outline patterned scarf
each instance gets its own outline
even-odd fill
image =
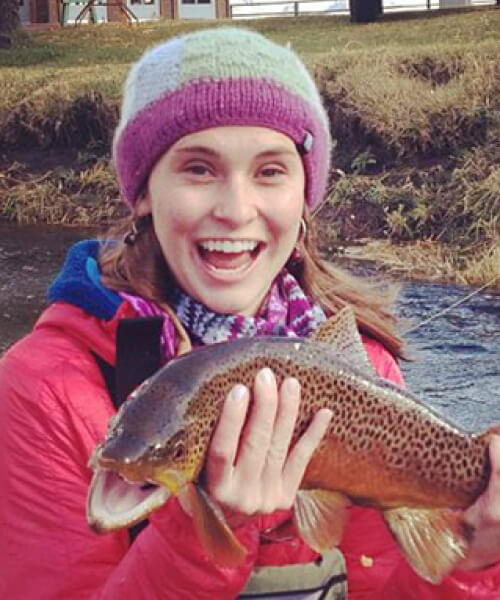
[[[305,294],[294,277],[283,270],[273,283],[259,315],[255,316],[238,315],[230,315],[215,313],[180,290],[175,290],[172,306],[180,321],[189,333],[194,345],[205,345],[244,337],[271,336],[306,337],[327,319],[319,304],[313,303]],[[166,313],[155,302],[126,293],[120,293],[121,297],[131,304],[140,316],[164,315],[165,319],[162,335],[162,349],[166,360],[176,355],[175,339],[175,327]]]

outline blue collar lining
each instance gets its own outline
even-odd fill
[[[122,302],[121,297],[115,292],[105,287],[101,281],[97,260],[101,242],[95,238],[79,242],[70,248],[62,269],[47,291],[47,299],[51,302],[65,302],[76,306],[99,318],[111,321]]]

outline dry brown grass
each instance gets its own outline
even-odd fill
[[[374,261],[378,268],[399,277],[420,280],[465,284],[479,286],[488,283],[492,289],[500,289],[500,238],[478,247],[464,248],[452,245],[445,245],[430,241],[419,241],[403,244],[395,244],[385,240],[371,241],[364,245],[346,249],[345,255],[351,258]]]
[[[67,69],[62,77],[57,70],[9,69],[0,71],[0,84],[6,92],[0,104],[0,144],[6,149],[34,146],[45,148],[52,146],[84,147],[90,142],[101,141],[108,147],[118,115],[118,92],[126,67],[119,67],[99,73],[98,67],[74,68]]]
[[[355,157],[361,153],[369,151],[373,159],[372,171],[383,166],[402,164],[409,159],[426,159],[443,156],[465,147],[484,142],[494,113],[500,106],[500,43],[488,41],[476,44],[473,49],[450,44],[430,45],[422,49],[407,51],[390,49],[371,54],[361,53],[342,60],[332,54],[315,61],[316,76],[327,105],[333,126],[332,132],[337,141],[335,159],[342,168],[350,170]]]
[[[119,199],[115,177],[107,161],[99,160],[87,168],[83,163],[76,168],[61,167],[49,170],[41,175],[30,173],[23,164],[14,163],[7,169],[0,172],[0,218],[23,224],[41,223],[71,225],[96,225],[110,222],[123,212],[123,205]]]
[[[428,166],[408,165],[369,175],[353,174],[342,178],[330,194],[328,204],[320,216],[326,224],[325,235],[351,241],[367,238],[388,238],[394,241],[404,241],[428,239],[465,246],[479,242],[487,242],[500,236],[500,122],[489,131],[484,143],[448,157],[444,160],[430,162]]]

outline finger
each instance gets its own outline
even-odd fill
[[[496,477],[500,477],[500,435],[492,435],[490,442],[489,449],[490,458],[491,462],[491,468],[492,474]]]
[[[212,438],[207,457],[206,472],[208,487],[211,492],[218,486],[223,486],[230,480],[239,443],[240,436],[245,422],[249,403],[249,391],[245,386],[238,384],[230,392],[224,403],[219,421]]]
[[[333,413],[330,409],[325,408],[317,412],[308,428],[296,443],[287,460],[284,468],[283,475],[284,485],[289,492],[295,493],[299,486],[312,455],[319,445],[329,426]]]
[[[493,435],[490,442],[489,451],[491,466],[491,472],[483,507],[483,518],[487,523],[494,524],[500,523],[500,436]]]
[[[287,458],[299,410],[300,400],[300,385],[297,379],[293,378],[287,378],[282,385],[279,394],[279,400],[276,418],[265,467],[265,477],[272,480],[276,478],[281,478],[284,465]]]
[[[463,514],[465,521],[472,526],[474,533],[466,558],[457,566],[461,569],[477,570],[498,562],[500,554],[499,540],[500,520],[500,436],[494,435],[490,441],[489,450],[491,470],[490,479],[486,491],[477,499],[475,503],[465,510]]]
[[[240,451],[237,458],[236,465],[241,481],[250,484],[260,478],[266,459],[273,431],[276,416],[278,401],[278,392],[275,378],[273,373],[269,368],[264,368],[255,377],[253,404],[248,423],[243,433]]]

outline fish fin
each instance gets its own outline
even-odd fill
[[[351,503],[346,496],[338,492],[318,489],[301,490],[297,492],[294,508],[294,520],[295,526],[301,538],[315,551],[322,553],[339,544],[347,518],[347,506]]]
[[[309,339],[316,341],[328,343],[333,346],[338,353],[343,359],[364,372],[374,375],[376,372],[369,358],[359,333],[354,310],[351,306],[346,306],[325,322],[317,329],[313,332]]]
[[[236,567],[242,564],[246,556],[246,550],[237,539],[228,525],[220,508],[201,487],[188,483],[184,499],[188,501],[191,515],[198,535],[206,551],[216,564],[226,567]]]
[[[471,536],[470,528],[463,521],[461,513],[447,508],[441,509],[430,509],[401,507],[385,510],[383,514],[388,525],[413,569],[424,579],[434,584],[438,584],[457,562],[465,557],[466,552]]]

